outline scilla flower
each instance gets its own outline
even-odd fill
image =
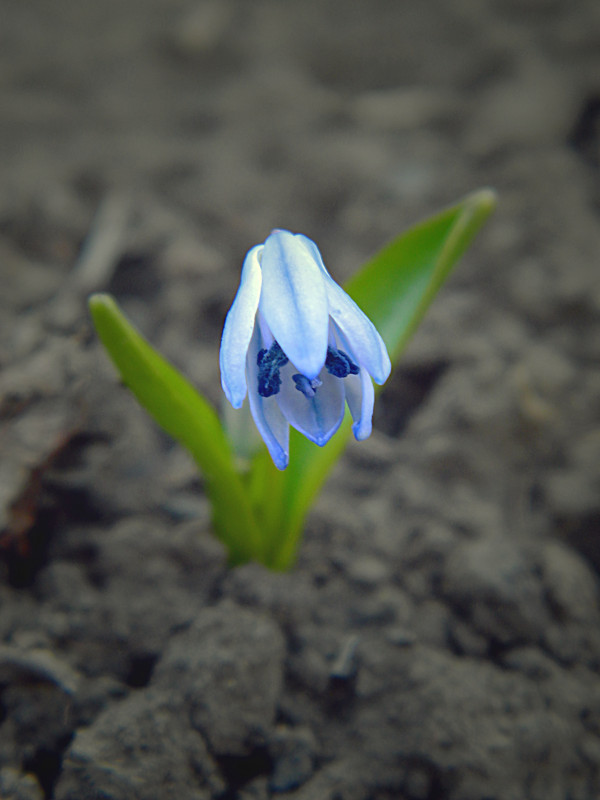
[[[221,343],[220,362],[223,389],[233,408],[240,408],[248,391],[251,414],[276,466],[284,470],[289,460],[289,424],[321,447],[329,440],[342,423],[346,401],[354,421],[353,430],[356,440],[366,439],[371,433],[374,393],[371,377],[381,385],[390,374],[391,364],[383,341],[372,323],[328,273],[317,246],[306,236],[275,229],[263,244],[253,247],[245,257],[239,289],[226,319]]]

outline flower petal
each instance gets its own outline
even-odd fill
[[[374,387],[370,376],[365,369],[360,369],[359,375],[349,375],[345,380],[346,400],[354,421],[353,432],[356,439],[362,441],[370,436],[372,429],[372,418],[374,403]]]
[[[310,250],[324,277],[328,303],[329,314],[346,336],[348,344],[354,355],[366,368],[378,384],[384,383],[391,370],[391,364],[384,342],[373,324],[346,292],[333,279],[326,268],[319,250],[315,243],[307,237],[301,234],[297,237],[302,239],[306,246]]]
[[[311,251],[300,237],[286,231],[276,230],[265,241],[261,262],[263,281],[260,302],[260,310],[274,337],[297,370],[311,380],[317,377],[323,366],[326,354],[328,330],[328,304],[322,272]]]
[[[324,368],[319,375],[320,383],[311,399],[297,388],[292,375],[297,372],[295,365],[290,363],[281,369],[282,382],[280,391],[276,398],[283,414],[289,423],[301,433],[319,446],[323,446],[339,428],[344,416],[344,392],[343,379],[333,377]]]
[[[296,237],[303,242],[306,247],[312,255],[314,259],[324,273],[330,277],[331,277],[325,266],[322,256],[318,247],[315,242],[305,235],[303,234],[296,234]]]
[[[380,335],[373,324],[346,292],[328,276],[325,283],[329,307],[329,312],[338,329],[343,335],[348,344],[349,354],[364,367],[378,384],[385,383],[391,371],[391,364],[386,347]]]
[[[259,259],[263,246],[258,244],[248,252],[244,262],[239,289],[226,318],[221,341],[220,356],[221,381],[224,392],[234,408],[241,408],[246,392],[246,356],[253,332],[262,284],[262,276]]]
[[[247,356],[247,365],[248,395],[251,413],[259,432],[265,443],[276,467],[281,470],[287,467],[289,460],[289,425],[277,404],[277,395],[265,398],[258,395],[258,370],[257,357],[263,343],[257,325],[251,340]]]

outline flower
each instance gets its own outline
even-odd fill
[[[343,420],[346,401],[354,422],[353,429],[356,440],[363,440],[371,434],[374,397],[372,378],[379,384],[385,382],[392,368],[384,342],[372,323],[328,273],[317,246],[307,236],[275,229],[263,244],[253,247],[245,257],[240,286],[225,321],[220,350],[221,379],[225,394],[234,408],[241,407],[247,392],[252,416],[276,466],[284,470],[289,461],[289,424],[319,446],[324,445],[335,433]]]

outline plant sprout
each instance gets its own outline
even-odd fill
[[[383,384],[437,292],[494,207],[495,193],[485,188],[402,234],[377,254],[342,289],[329,275],[316,245],[304,235],[277,230],[246,254],[240,286],[225,323],[220,354],[222,386],[232,406],[224,424],[211,404],[133,328],[110,295],[94,294],[89,302],[96,331],[127,386],[160,425],[190,452],[203,474],[212,509],[213,530],[227,548],[231,566],[254,560],[279,571],[289,568],[294,562],[306,515],[352,433],[358,441],[369,437],[375,393],[372,381]],[[251,435],[249,427],[255,423],[267,447]],[[253,423],[244,400],[247,394]]]

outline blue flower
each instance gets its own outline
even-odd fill
[[[289,424],[318,445],[323,446],[340,427],[347,402],[354,422],[353,431],[357,440],[365,439],[371,434],[374,390],[371,378],[381,385],[387,378],[392,368],[385,345],[372,323],[328,273],[317,246],[306,236],[275,229],[263,244],[253,247],[245,257],[240,286],[226,319],[221,342],[220,363],[223,390],[233,407],[240,408],[248,391],[251,413],[276,466],[284,470],[289,460]]]

